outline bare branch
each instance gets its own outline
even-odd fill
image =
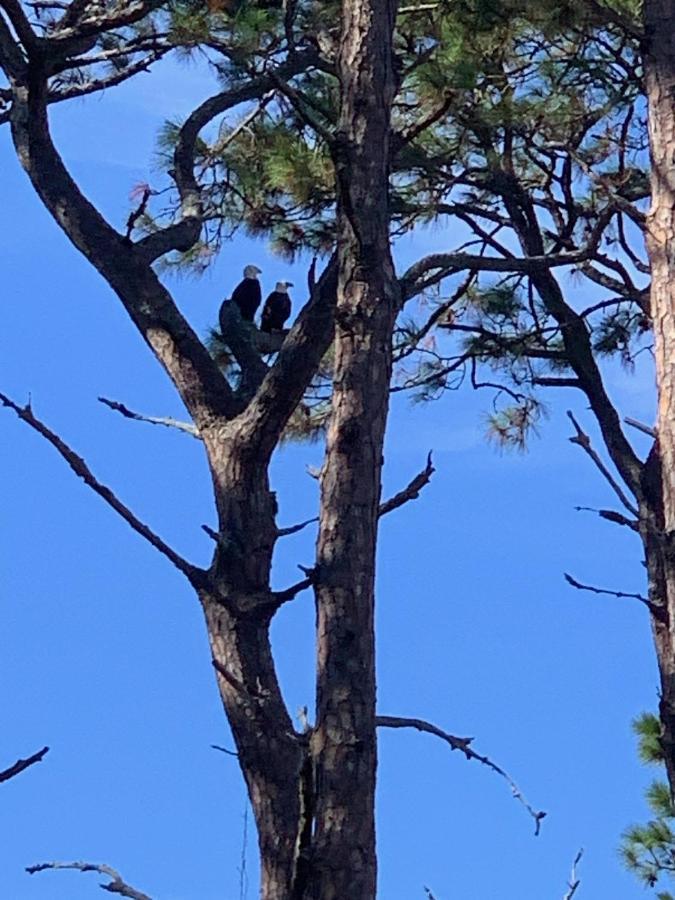
[[[568,883],[568,889],[563,898],[563,900],[572,900],[581,883],[580,879],[577,876],[576,869],[583,856],[584,851],[582,847],[577,853],[573,862],[570,877]]]
[[[0,783],[7,781],[19,774],[26,769],[42,760],[49,750],[49,746],[46,746],[28,758],[19,759],[11,766],[4,770],[0,771]]]
[[[630,519],[617,511],[606,509],[599,509],[582,506],[576,506],[574,511],[586,511],[596,513],[602,518],[619,525],[627,527],[634,531],[639,531],[639,524],[637,520]]]
[[[233,751],[219,745],[210,745],[212,749],[217,750],[225,754],[238,758],[239,754],[235,751]]]
[[[637,518],[639,517],[638,511],[634,504],[630,501],[625,493],[602,460],[592,446],[589,437],[581,428],[571,411],[567,410],[567,414],[574,426],[577,433],[576,436],[569,439],[572,443],[579,445],[593,461],[610,485],[625,508]]]
[[[99,402],[118,412],[126,418],[134,420],[176,429],[189,434],[196,438],[200,438],[199,431],[195,425],[191,423],[178,420],[171,417],[158,417],[142,415],[131,410],[122,403],[102,397],[98,397]]]
[[[658,434],[656,428],[647,425],[631,417],[624,417],[624,422],[628,425],[642,432],[655,439],[657,438]]]
[[[49,862],[26,867],[26,873],[33,874],[48,870],[73,869],[82,872],[95,872],[110,879],[108,884],[100,883],[100,887],[104,890],[133,900],[153,900],[150,896],[134,888],[125,882],[119,872],[107,865],[78,862],[65,863],[61,862]]]
[[[83,459],[79,456],[56,434],[34,415],[29,404],[22,407],[0,392],[0,404],[13,410],[19,418],[45,438],[57,451],[79,477],[132,527],[138,533],[168,559],[193,583],[200,582],[205,574],[204,571],[186,561],[169,546],[144,523],[138,519],[132,511],[119,500],[112,490],[97,480]]]
[[[618,598],[635,599],[648,607],[656,616],[658,608],[644,596],[638,593],[629,593],[599,588],[579,582],[568,573],[564,573],[564,577],[568,584],[576,589],[590,592],[599,595],[603,595],[612,596]]]
[[[429,482],[435,470],[432,461],[432,453],[429,452],[425,468],[413,478],[406,488],[381,504],[379,510],[379,517],[383,516],[410,501],[418,498],[421,491]]]
[[[3,17],[0,15],[0,67],[10,80],[18,80],[26,74],[26,62],[12,34]],[[8,114],[3,113],[3,118]]]
[[[544,270],[557,267],[577,265],[590,257],[589,251],[585,250],[560,254],[553,254],[521,258],[513,257],[504,258],[475,255],[464,253],[436,253],[423,258],[409,268],[400,280],[403,298],[408,300],[417,293],[417,284],[428,272],[436,272],[436,280],[441,280],[449,274],[462,270],[502,272],[520,272],[528,274],[538,270]]]
[[[521,803],[535,822],[535,837],[540,833],[541,823],[546,816],[546,812],[535,810],[527,801],[522,792],[508,773],[486,756],[479,754],[473,750],[471,746],[473,738],[463,738],[455,736],[424,720],[416,718],[384,716],[376,716],[376,726],[392,728],[412,728],[435,736],[446,742],[454,750],[458,750],[469,760],[474,760],[489,768],[505,780],[509,786],[515,799]]]
[[[21,3],[16,0],[0,0],[0,7],[6,14],[17,36],[27,53],[34,51],[37,47],[38,43],[38,39],[35,33],[31,27],[22,8]]]
[[[277,537],[285,537],[296,533],[302,530],[309,525],[319,521],[319,517],[313,517],[293,526],[277,529]]]
[[[274,592],[273,595],[274,600],[279,606],[294,599],[297,595],[299,593],[311,587],[314,581],[312,575],[310,575],[289,588],[279,592]]]

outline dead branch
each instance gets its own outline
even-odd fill
[[[394,728],[412,728],[435,736],[446,742],[454,750],[458,750],[469,760],[475,760],[495,772],[507,782],[515,799],[521,803],[535,822],[535,837],[540,833],[541,823],[547,814],[543,811],[537,811],[530,805],[517,785],[508,773],[486,756],[477,753],[471,746],[473,738],[464,738],[455,736],[424,720],[416,718],[384,716],[376,716],[376,726]]]
[[[196,438],[200,437],[199,431],[195,425],[191,423],[178,420],[171,417],[161,417],[147,416],[133,411],[120,402],[108,399],[104,397],[98,397],[98,401],[129,419],[172,428],[182,431],[191,435]]]
[[[125,237],[129,242],[131,239],[131,235],[138,219],[142,217],[145,213],[149,199],[152,194],[151,188],[145,187],[138,207],[129,214],[126,225],[126,233]]]
[[[656,615],[657,607],[643,595],[638,593],[629,593],[607,589],[599,588],[579,582],[568,573],[564,573],[564,577],[568,584],[576,589],[590,592],[595,594],[611,596],[619,598],[635,599],[642,603],[650,609]]]
[[[0,783],[7,781],[19,774],[26,769],[42,760],[49,750],[49,746],[46,746],[28,758],[20,758],[11,766],[4,770],[0,771]]]
[[[298,594],[312,586],[313,582],[312,573],[289,588],[285,590],[273,593],[273,597],[275,602],[280,605],[294,599]]]
[[[319,521],[318,515],[293,526],[277,529],[277,537],[285,537],[297,533],[309,525]]]
[[[568,882],[568,889],[563,898],[563,900],[571,900],[575,894],[581,883],[581,882],[576,873],[576,869],[583,856],[584,851],[582,847],[577,853],[573,862],[569,881]]]
[[[398,508],[407,502],[418,498],[421,491],[429,482],[435,470],[432,461],[432,452],[430,451],[427,458],[427,462],[425,468],[413,478],[406,488],[395,495],[380,505],[379,512],[380,517]]]
[[[31,875],[42,871],[62,869],[72,869],[82,872],[96,872],[110,879],[108,884],[100,883],[100,887],[104,890],[133,900],[153,900],[150,896],[134,888],[125,882],[120,874],[108,865],[79,862],[64,863],[60,862],[48,862],[27,867],[26,872]]]
[[[634,531],[639,531],[639,524],[636,520],[630,519],[617,511],[605,509],[599,509],[582,506],[576,506],[574,511],[586,511],[596,513],[602,518],[619,525],[627,527]]]
[[[230,756],[237,757],[240,755],[235,751],[233,751],[219,745],[210,745],[212,749],[219,751]]]
[[[33,414],[30,404],[22,407],[0,392],[0,404],[13,410],[19,418],[36,431],[50,443],[78,476],[139,534],[168,559],[192,582],[201,581],[205,573],[184,559],[158,536],[125,505],[121,502],[111,489],[99,482],[89,468],[84,459],[77,455],[64,441]]]
[[[656,428],[647,425],[631,417],[624,417],[624,422],[628,425],[656,439],[658,435]]]
[[[572,412],[568,410],[567,415],[571,421],[576,431],[576,436],[569,438],[570,442],[578,445],[585,451],[608,482],[616,494],[623,505],[637,518],[639,517],[638,509],[632,503],[595,450],[593,448],[589,437],[582,429],[575,418]]]

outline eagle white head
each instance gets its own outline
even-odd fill
[[[281,281],[276,283],[276,289],[275,287],[276,292],[281,293],[287,293],[289,288],[294,286],[293,283],[285,281]]]
[[[244,269],[244,274],[243,272],[245,278],[257,279],[258,275],[263,271],[254,265],[247,265]]]

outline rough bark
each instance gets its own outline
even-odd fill
[[[376,770],[375,704],[374,580],[381,465],[391,369],[391,336],[398,303],[398,290],[390,251],[388,190],[390,117],[395,88],[392,43],[396,4],[393,0],[354,0],[344,3],[338,65],[341,88],[341,113],[334,151],[338,199],[338,296],[336,318],[336,355],[332,414],[321,482],[321,510],[317,557],[317,722],[310,742],[315,762],[316,800],[312,866],[306,897],[315,900],[366,900],[375,896],[376,876],[374,801]]]
[[[658,554],[658,563],[649,565],[650,588],[660,581],[665,620],[655,631],[661,681],[660,712],[663,730],[662,740],[671,791],[675,797],[675,561],[673,554],[673,541],[675,534],[675,163],[675,0],[644,0],[645,44],[645,70],[649,111],[649,134],[652,164],[651,171],[652,204],[648,217],[646,235],[652,275],[651,300],[658,392],[657,424],[662,494],[662,513],[655,522],[655,533],[649,540]]]

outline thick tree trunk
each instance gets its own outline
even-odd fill
[[[652,204],[648,217],[647,244],[651,266],[651,309],[654,333],[658,394],[658,450],[661,462],[662,514],[655,523],[659,530],[651,537],[650,589],[659,590],[665,607],[663,621],[654,623],[661,683],[660,711],[663,731],[662,739],[671,791],[675,797],[675,561],[673,554],[675,531],[675,0],[645,0],[644,9],[646,40],[645,68],[649,109],[649,130],[652,164],[651,182]]]
[[[321,485],[322,499],[317,561],[317,714],[311,745],[315,762],[316,804],[311,876],[305,897],[315,900],[369,900],[375,896],[376,878],[374,803],[376,768],[375,706],[374,577],[381,467],[391,370],[391,337],[399,299],[389,244],[388,162],[391,106],[395,90],[392,43],[396,3],[391,0],[352,0],[344,2],[339,64],[342,106],[335,154],[338,188],[338,295],[333,408]]]

